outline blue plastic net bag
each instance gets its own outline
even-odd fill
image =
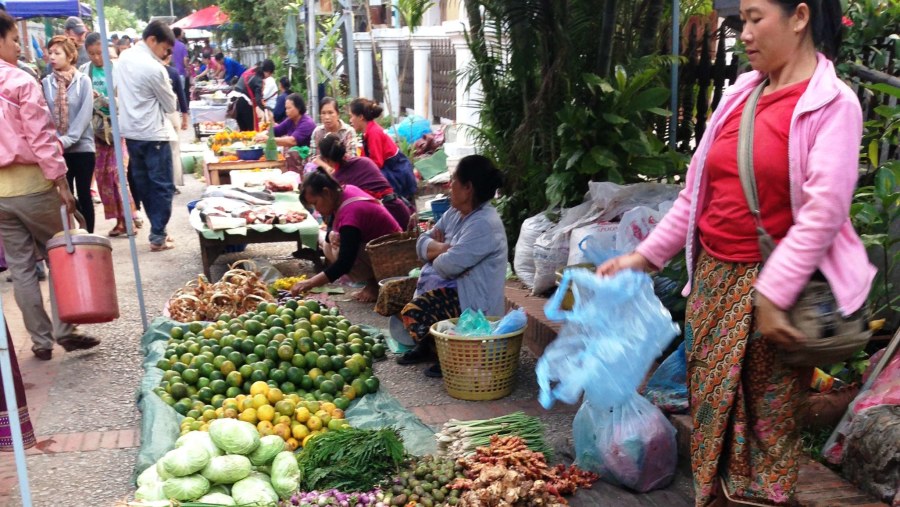
[[[624,403],[616,407],[596,403],[591,397],[585,400],[576,415],[573,424],[573,433],[576,455],[576,465],[599,474],[605,481],[624,486],[639,492],[645,492],[667,486],[674,476],[677,463],[676,430],[660,411],[644,398],[635,393]]]
[[[651,377],[645,389],[644,396],[655,405],[666,412],[675,413],[681,413],[686,412],[689,406],[686,366],[687,362],[685,354],[685,345],[683,341],[679,346],[659,367]]]
[[[481,310],[474,310],[468,308],[462,312],[457,322],[455,331],[458,335],[467,336],[488,336],[492,334],[491,322],[487,319]]]
[[[570,404],[577,403],[586,390],[590,397],[607,406],[616,406],[625,402],[633,395],[645,376],[652,362],[660,355],[679,329],[654,293],[652,280],[647,274],[624,270],[612,277],[599,277],[592,272],[583,270],[566,270],[555,294],[545,306],[545,313],[550,319],[566,322],[558,336],[545,350],[537,365],[536,371],[540,389],[539,400],[545,408],[550,408],[557,399]],[[575,298],[573,309],[567,312],[560,309],[561,301],[570,286]]]

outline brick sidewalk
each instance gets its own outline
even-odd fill
[[[18,308],[10,291],[3,299],[3,310],[10,332],[10,337],[15,348],[20,371],[23,377],[30,418],[34,427],[38,427],[37,422],[48,401],[50,390],[57,378],[64,352],[58,346],[54,351],[54,358],[49,361],[42,361],[35,358],[32,353],[30,336],[25,328]],[[36,434],[37,445],[25,451],[27,456],[96,451],[100,449],[126,449],[140,446],[140,427],[102,432],[96,431],[76,433],[64,433],[45,435]],[[18,484],[15,462],[12,452],[0,454],[0,498],[8,498],[13,490]],[[42,287],[44,294],[48,293],[46,284]],[[49,301],[45,305],[49,309]]]

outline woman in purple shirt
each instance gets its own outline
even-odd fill
[[[382,203],[354,185],[342,185],[321,167],[305,177],[300,193],[301,202],[317,211],[323,216],[333,216],[332,229],[319,244],[330,264],[326,269],[309,279],[294,285],[291,290],[294,295],[307,292],[312,289],[334,281],[344,275],[357,282],[365,282],[366,286],[355,295],[360,302],[373,302],[377,298],[378,288],[369,256],[365,249],[366,244],[372,240],[388,234],[401,232],[401,228]]]
[[[316,127],[315,123],[310,116],[306,114],[306,106],[300,94],[292,94],[287,97],[285,108],[287,118],[275,127],[276,145],[288,148],[296,146],[309,146],[312,134]],[[269,135],[265,132],[260,132],[253,140],[260,143],[267,141]]]

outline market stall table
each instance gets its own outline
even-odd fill
[[[233,170],[273,169],[273,168],[285,171],[286,165],[283,159],[278,161],[235,161],[231,162],[205,163],[204,171],[209,185],[219,185],[225,183],[222,178],[228,178],[228,173]]]
[[[296,242],[302,247],[299,252],[299,258],[312,261],[317,264],[321,263],[318,247],[319,224],[315,218],[308,214],[305,220],[299,223],[270,225],[266,224],[256,224],[225,230],[210,230],[204,223],[200,215],[200,210],[196,208],[191,211],[190,222],[197,232],[200,245],[203,272],[207,278],[211,280],[211,266],[220,255],[225,253],[226,246],[259,243]],[[298,194],[292,193],[274,193],[276,200],[269,206],[289,210],[306,211],[300,203]]]

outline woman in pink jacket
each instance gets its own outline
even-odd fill
[[[863,308],[875,273],[848,217],[858,173],[858,154],[862,131],[861,108],[855,95],[836,75],[832,61],[841,40],[840,1],[742,0],[740,11],[745,24],[741,35],[753,71],[741,76],[725,94],[687,170],[686,185],[670,212],[636,251],[611,260],[597,270],[605,276],[622,269],[657,270],[685,247],[691,279],[687,288],[686,342],[692,426],[691,447],[696,506],[724,505],[726,500],[752,505],[792,505],[800,459],[800,437],[795,414],[811,372],[790,368],[779,360],[779,350],[790,350],[806,337],[790,324],[786,313],[812,276],[823,276],[830,283],[842,314],[847,317]],[[737,141],[741,114],[749,93],[764,79],[769,80],[756,108],[753,163],[757,181],[763,225],[779,244],[762,269],[754,222],[742,191],[737,164]]]

